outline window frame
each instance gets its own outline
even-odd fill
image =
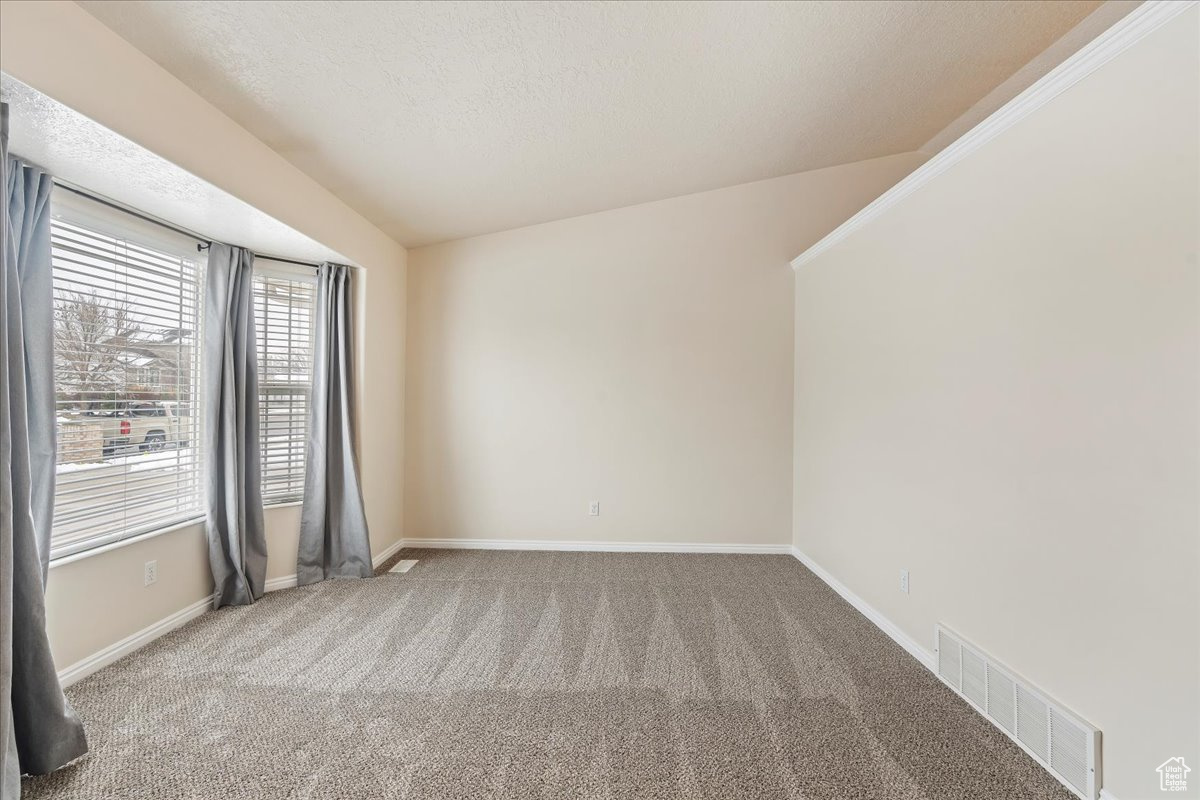
[[[307,465],[307,427],[312,408],[312,383],[315,352],[316,274],[315,268],[291,264],[260,256],[254,260],[254,300],[252,304],[255,314],[259,393],[259,439],[263,508],[302,504]],[[269,461],[266,438],[268,430],[265,418],[267,414],[264,387],[266,383],[264,349],[267,345],[269,326],[259,326],[258,298],[259,294],[258,283],[260,278],[264,280],[293,282],[311,286],[310,303],[307,310],[308,324],[305,334],[307,342],[307,381],[288,382],[304,386],[303,415],[298,433],[295,419],[289,424],[291,443],[288,450],[298,449],[298,463],[289,464],[286,491],[277,491],[267,488],[280,480],[268,477]]]
[[[100,267],[72,265],[73,271],[59,261],[64,257],[54,242],[72,235],[64,226],[83,229],[99,243],[105,237],[180,261],[179,330],[187,330],[184,322],[191,323],[191,338],[186,362],[176,362],[173,374],[176,396],[171,399],[134,398],[133,394],[158,391],[163,387],[131,389],[137,378],[149,374],[147,367],[126,363],[122,387],[112,402],[131,409],[151,402],[178,404],[181,369],[187,369],[186,434],[191,444],[162,449],[175,460],[171,467],[164,464],[162,472],[176,471],[175,486],[185,486],[187,503],[181,503],[177,514],[164,507],[144,525],[129,513],[152,513],[155,504],[166,502],[153,499],[163,495],[162,489],[149,488],[149,497],[131,505],[123,502],[111,514],[121,514],[123,524],[114,530],[112,525],[97,526],[88,534],[85,521],[72,520],[77,530],[65,534],[60,502],[69,503],[69,476],[87,469],[63,470],[63,464],[118,461],[101,453],[101,461],[60,461],[64,455],[61,424],[56,426],[56,474],[54,523],[51,531],[50,554],[51,562],[61,563],[203,521],[205,516],[203,418],[205,403],[202,372],[203,321],[204,322],[204,272],[207,260],[195,251],[198,239],[168,230],[56,185],[51,197],[52,247],[51,247],[52,280],[54,281],[55,326],[57,331],[62,286],[75,284],[74,293],[87,288],[92,278],[84,274],[94,269],[97,283],[107,280]],[[125,450],[117,463],[110,464],[124,471],[104,479],[97,474],[94,485],[87,486],[87,477],[74,482],[78,492],[128,492],[139,480],[130,475],[141,475],[148,485],[161,470],[131,468],[128,456],[143,453]],[[56,419],[71,418],[62,405],[73,402],[74,419],[98,421],[106,416],[80,412],[84,400],[59,399],[65,383],[59,381],[60,347],[52,345],[56,363],[55,390]],[[168,329],[159,317],[163,310],[147,302],[148,311],[139,312],[135,305],[131,314],[150,315],[148,326]],[[126,287],[125,294],[112,297],[118,304],[138,295]],[[150,418],[130,411],[129,420]],[[107,432],[99,432],[102,446]],[[103,256],[91,259],[103,264]],[[165,410],[153,416],[168,416]],[[174,430],[182,436],[183,426]],[[83,277],[72,279],[71,272]]]

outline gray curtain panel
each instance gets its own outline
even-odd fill
[[[210,247],[206,278],[202,382],[206,441],[207,503],[206,526],[211,568],[216,588],[215,607],[250,604],[262,596],[265,589],[267,554],[261,493],[256,336],[252,302],[253,282],[253,254],[247,250],[214,242]]]
[[[305,486],[297,564],[298,585],[305,585],[331,578],[371,577],[372,563],[367,526],[359,480],[355,444],[352,294],[352,269],[327,263],[318,267],[315,324],[312,401],[308,425]]]
[[[4,188],[0,204],[0,236],[2,240],[0,297],[3,319],[0,329],[0,702],[0,796],[6,799],[20,796],[20,773],[45,774],[87,753],[84,728],[64,696],[56,672],[46,632],[44,590],[48,569],[55,477],[55,418],[53,368],[53,303],[50,246],[50,197],[53,179],[44,172],[8,156],[8,106],[0,104],[0,162]]]

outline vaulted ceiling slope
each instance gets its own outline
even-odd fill
[[[918,149],[1094,10],[1100,0],[1048,2],[508,2],[85,2],[84,8],[403,244],[415,246]]]

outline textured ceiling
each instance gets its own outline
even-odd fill
[[[45,168],[56,177],[133,208],[145,211],[207,237],[246,246],[260,253],[317,261],[331,260],[347,264],[344,257],[272,217],[5,74],[0,76],[0,97],[10,105],[10,149],[13,154]]]
[[[410,247],[917,149],[1099,6],[1099,0],[1048,2],[488,2],[212,2],[83,2],[79,4],[391,235]]]

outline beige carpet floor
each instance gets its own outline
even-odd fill
[[[403,550],[399,557],[421,559],[409,573],[274,592],[253,606],[207,614],[70,688],[68,695],[86,723],[93,750],[85,759],[52,775],[24,781],[26,798],[211,798],[215,800],[316,800],[320,798],[680,798],[848,800],[1071,800],[1058,783],[806,569],[789,556]]]

